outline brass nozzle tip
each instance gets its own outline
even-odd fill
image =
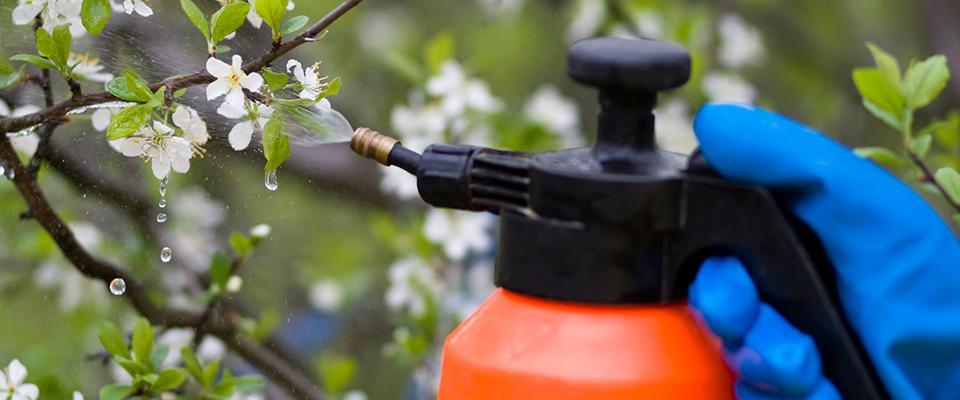
[[[395,144],[400,143],[395,139],[381,134],[368,128],[360,127],[353,134],[350,144],[351,149],[356,153],[361,156],[373,159],[384,165],[388,165],[388,157]]]

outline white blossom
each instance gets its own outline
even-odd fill
[[[248,0],[251,6],[247,15],[247,21],[253,26],[258,29],[262,26],[263,20],[255,11],[255,0]],[[292,10],[296,7],[292,0],[287,3],[287,11]]]
[[[160,179],[167,177],[171,169],[179,173],[186,173],[189,169],[189,161],[193,154],[193,150],[190,142],[183,138],[175,135],[173,129],[158,121],[154,121],[152,126],[148,125],[143,127],[135,134],[124,138],[113,140],[109,142],[114,149],[129,157],[140,157],[150,162],[154,176]]]
[[[111,108],[98,108],[92,113],[91,118],[91,123],[94,129],[101,132],[105,131],[109,126],[113,115],[114,115],[120,111],[119,109]]]
[[[347,392],[343,395],[342,400],[366,400],[368,399],[367,395],[363,392],[359,390],[352,390]]]
[[[728,73],[710,72],[704,76],[702,86],[704,91],[711,101],[716,102],[752,103],[756,98],[756,89],[741,77],[737,75]]]
[[[84,397],[82,393],[78,391],[74,391],[72,395],[72,400],[84,400]]]
[[[552,85],[544,85],[535,91],[524,107],[524,114],[527,119],[542,126],[550,131],[562,135],[565,145],[574,146],[582,145],[583,140],[579,132],[579,113],[576,103],[572,100],[561,95],[557,88]]]
[[[485,82],[475,78],[468,78],[460,65],[454,61],[447,61],[441,67],[439,74],[429,79],[426,85],[427,94],[441,98],[441,107],[446,114],[451,117],[459,116],[468,110],[487,113],[499,111],[502,106],[501,101],[492,96]]]
[[[25,135],[20,135],[10,138],[11,143],[16,150],[29,157],[34,155],[39,144],[39,137],[36,133],[32,133]],[[11,110],[4,101],[0,98],[0,117],[20,117],[40,111],[40,107],[33,105],[22,105]]]
[[[10,364],[0,372],[0,398],[12,400],[36,400],[39,395],[39,389],[35,384],[24,383],[26,379],[28,372],[26,368],[17,358],[8,363]]]
[[[258,224],[250,229],[250,236],[260,239],[266,238],[272,231],[271,225],[265,224]]]
[[[634,15],[633,19],[638,32],[644,37],[651,38],[658,38],[662,36],[663,30],[662,21],[665,19],[655,10],[651,9],[647,9],[639,12]]]
[[[84,35],[86,31],[82,24],[80,16],[82,0],[19,0],[18,6],[14,8],[12,15],[14,25],[25,25],[32,24],[35,18],[40,15],[43,21],[43,28],[51,33],[58,26],[69,24],[72,37],[76,38]]]
[[[578,0],[574,8],[574,17],[567,29],[566,36],[569,41],[573,41],[592,36],[598,31],[606,16],[606,5],[604,1],[590,0]]]
[[[296,80],[302,85],[302,89],[299,93],[299,97],[305,99],[315,99],[321,92],[324,86],[318,70],[318,64],[316,64],[303,68],[301,63],[294,59],[290,59],[287,64],[287,71],[293,73]]]
[[[310,287],[308,296],[310,304],[318,310],[332,312],[339,310],[343,303],[344,299],[344,294],[341,285],[333,280],[327,279],[316,282]]]
[[[254,132],[259,130],[261,133],[274,111],[272,107],[262,104],[254,102],[247,102],[242,105],[235,105],[225,101],[217,110],[218,114],[233,119],[242,119],[244,120],[234,125],[228,135],[229,142],[234,150],[240,151],[245,149],[249,146]]]
[[[73,75],[80,79],[97,82],[106,82],[114,78],[113,74],[103,72],[104,66],[100,64],[100,60],[87,54],[75,53],[71,52],[67,64],[73,66]]]
[[[391,113],[391,128],[400,135],[399,139],[403,142],[404,146],[416,151],[422,151],[430,144],[444,140],[443,135],[447,125],[448,118],[438,104],[425,104],[422,94],[415,92],[410,95],[409,105],[405,106],[398,105],[394,107]]]
[[[738,68],[748,65],[757,65],[765,59],[765,49],[761,35],[757,29],[747,24],[738,16],[734,14],[727,14],[719,19],[718,29],[720,40],[719,59],[722,65],[732,68]]]
[[[656,137],[658,145],[665,150],[688,154],[692,152],[697,145],[697,141],[693,131],[692,121],[689,115],[686,103],[678,99],[672,99],[659,106],[654,110]]]
[[[489,250],[493,244],[493,239],[489,231],[492,225],[492,221],[487,215],[479,213],[473,213],[434,208],[428,212],[424,226],[424,234],[427,239],[434,243],[442,244],[444,252],[448,258],[454,261],[460,261],[471,251],[481,252]]]
[[[263,84],[263,79],[260,74],[255,72],[248,74],[242,70],[242,58],[238,55],[232,56],[232,64],[227,64],[213,57],[209,58],[206,63],[206,70],[217,79],[206,87],[207,100],[213,100],[225,94],[226,94],[226,102],[235,105],[243,105],[245,96],[242,89],[246,89],[256,93]]]
[[[225,290],[229,293],[235,293],[239,292],[243,285],[243,281],[241,277],[236,275],[231,275],[228,279],[225,286]]]
[[[414,317],[422,317],[427,311],[428,301],[425,296],[434,296],[439,294],[442,285],[432,269],[417,257],[407,257],[394,262],[388,269],[389,286],[385,293],[385,303],[392,311],[409,311]]]
[[[186,347],[192,346],[195,334],[192,329],[184,328],[171,328],[166,330],[157,338],[155,347],[165,346],[170,349],[167,356],[158,367],[165,369],[175,367],[182,362],[181,355],[181,350]],[[222,357],[225,351],[223,343],[218,339],[207,334],[201,342],[196,351],[197,358],[204,362],[209,362]]]
[[[144,17],[148,17],[153,15],[153,10],[146,4],[145,0],[123,0],[123,7],[125,14],[131,14],[135,12],[140,15]]]
[[[391,167],[381,167],[380,169],[382,176],[380,184],[380,188],[384,193],[391,194],[402,200],[411,200],[417,198],[419,194],[416,177],[405,171],[399,168]]]
[[[201,148],[209,139],[209,135],[206,124],[195,110],[182,104],[178,104],[172,116],[172,120],[175,125],[181,129],[183,133],[183,137],[193,144],[195,153],[199,153]]]

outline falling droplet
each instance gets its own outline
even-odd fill
[[[168,247],[163,247],[161,250],[160,254],[160,258],[162,262],[167,263],[172,259],[172,250]]]
[[[168,217],[166,213],[162,212],[160,212],[159,214],[158,212],[156,219],[158,223],[164,223],[167,221]]]
[[[127,286],[125,281],[120,278],[114,278],[109,284],[109,289],[110,293],[116,296],[124,295]]]
[[[159,191],[162,199],[165,195],[167,190],[168,177],[164,177],[161,181],[159,187]]]
[[[276,173],[276,169],[266,173],[265,176],[265,186],[268,190],[272,191],[276,191],[278,188],[278,183]]]
[[[167,204],[165,198],[161,198],[158,204],[159,208],[165,208]]]

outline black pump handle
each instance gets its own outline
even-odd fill
[[[770,193],[764,188],[737,184],[714,177],[687,175],[684,184],[684,227],[678,231],[669,255],[668,271],[674,271],[674,296],[683,297],[699,266],[706,257],[721,252],[737,256],[744,264],[757,286],[761,300],[769,304],[798,329],[814,338],[821,357],[823,372],[846,399],[884,399],[888,396],[868,356],[839,306],[833,268],[816,238],[805,226],[792,223],[781,210]]]

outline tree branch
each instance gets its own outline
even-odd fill
[[[14,118],[7,118],[0,120],[0,133],[15,132],[44,122],[62,120],[69,111],[91,105],[120,100],[108,92],[99,92],[88,95],[77,96],[34,113]],[[312,41],[330,25],[358,4],[364,0],[345,0],[302,34],[287,42],[283,43],[257,59],[245,65],[242,69],[248,73],[258,71],[286,53],[303,44]],[[150,85],[151,90],[157,90],[162,86],[168,86],[167,90],[171,92],[184,88],[212,82],[215,78],[203,69],[188,75],[177,77],[171,77]]]

